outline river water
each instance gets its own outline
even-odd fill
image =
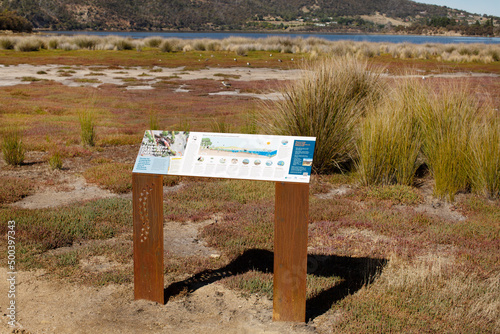
[[[257,38],[265,38],[273,36],[296,38],[303,38],[314,37],[334,41],[348,40],[355,41],[375,42],[396,43],[410,43],[415,44],[438,43],[444,44],[457,43],[472,43],[495,44],[500,44],[500,37],[473,37],[451,36],[432,36],[410,35],[395,35],[373,34],[318,34],[306,33],[302,34],[272,33],[243,33],[221,32],[127,32],[81,31],[57,31],[44,34],[75,35],[113,36],[129,37],[135,39],[140,39],[150,37],[175,38],[186,39],[223,39],[234,36],[238,37]]]

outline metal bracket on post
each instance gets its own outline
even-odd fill
[[[309,184],[276,182],[275,191],[275,216],[274,239],[274,273],[273,304],[273,321],[284,321],[305,322],[306,298],[307,256],[308,224]]]
[[[134,300],[143,299],[154,301],[164,305],[163,244],[163,176],[152,174],[141,174],[133,173],[132,177],[133,199],[133,236],[134,258]]]

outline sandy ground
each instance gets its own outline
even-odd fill
[[[72,66],[72,67],[57,65],[34,65],[22,64],[9,66],[0,65],[0,86],[10,86],[25,83],[29,85],[30,81],[23,81],[23,79],[28,77],[43,80],[52,80],[68,86],[90,86],[97,87],[103,84],[112,84],[121,85],[125,84],[128,79],[140,79],[144,82],[144,86],[131,87],[132,89],[140,87],[143,89],[163,79],[175,77],[176,80],[191,80],[206,79],[221,80],[225,76],[231,77],[231,81],[278,80],[289,80],[296,79],[301,71],[296,69],[284,70],[279,69],[234,67],[230,68],[210,68],[187,71],[183,67],[173,68],[162,67],[160,72],[154,71],[161,69],[155,67],[152,71],[139,67],[129,67],[118,70],[115,69],[111,70],[106,66]],[[79,79],[94,79],[101,82],[92,83],[78,82]]]
[[[255,296],[243,297],[219,284],[214,283],[200,288],[188,295],[170,301],[164,305],[142,300],[133,301],[133,285],[110,285],[101,288],[83,287],[58,281],[50,281],[44,278],[45,271],[19,272],[17,276],[19,292],[17,298],[19,323],[17,327],[20,333],[203,333],[312,333],[316,331],[310,325],[272,322],[272,302],[266,298]],[[6,293],[0,293],[1,331],[5,333],[15,332],[7,326],[6,308]],[[6,269],[0,268],[0,277],[6,277]]]

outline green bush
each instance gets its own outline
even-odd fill
[[[340,57],[323,60],[305,67],[301,78],[287,87],[283,94],[283,99],[266,104],[262,127],[269,132],[280,135],[309,136],[316,136],[316,144],[313,171],[320,173],[330,172],[339,168],[342,164],[351,160],[355,154],[355,133],[360,118],[365,112],[368,105],[380,98],[380,81],[378,72],[374,68],[370,68],[366,62],[359,61],[352,57]]]
[[[12,165],[19,165],[23,163],[25,156],[25,151],[23,146],[22,139],[21,135],[17,129],[9,129],[3,137],[2,146],[2,150],[4,158],[7,164]]]

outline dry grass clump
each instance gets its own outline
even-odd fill
[[[3,37],[1,38],[0,39],[0,49],[6,50],[10,50],[14,49],[16,43],[16,39],[8,37]]]
[[[316,137],[315,158],[313,168],[315,172],[323,173],[340,168],[342,164],[353,158],[355,154],[355,131],[359,118],[365,111],[368,105],[380,97],[380,84],[379,75],[375,69],[369,67],[367,63],[358,61],[352,57],[343,57],[339,58],[330,58],[307,65],[304,69],[304,75],[297,81],[287,86],[283,93],[283,99],[266,104],[263,119],[263,128],[272,133],[283,135],[310,136]]]
[[[19,41],[15,44],[14,49],[17,51],[25,52],[38,51],[41,49],[45,49],[47,48],[45,43],[43,39],[41,39],[34,37],[28,37],[30,38],[25,38],[19,39]]]
[[[361,181],[365,185],[382,184],[386,185],[391,184],[412,185],[415,173],[420,164],[418,159],[422,143],[422,134],[420,130],[420,125],[414,111],[414,107],[426,99],[423,93],[423,87],[415,81],[410,81],[396,87],[392,93],[386,95],[384,100],[370,111],[363,122],[357,144],[358,156],[357,167]]]

